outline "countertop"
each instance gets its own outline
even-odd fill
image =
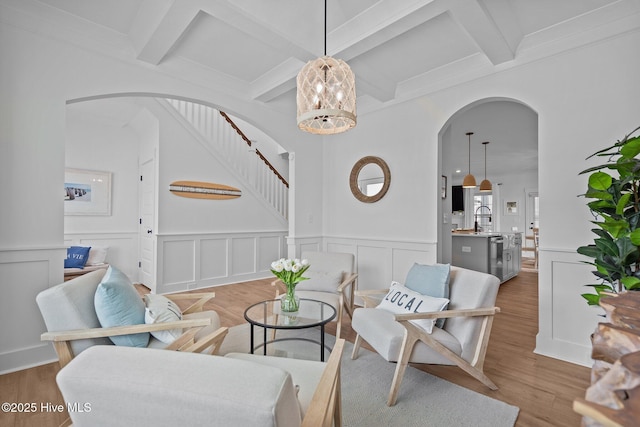
[[[451,232],[453,237],[471,237],[482,238],[495,237],[507,235],[522,234],[522,232],[465,232],[455,232]]]

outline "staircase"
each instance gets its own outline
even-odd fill
[[[205,105],[174,99],[166,99],[167,103],[196,131],[206,145],[208,149],[225,161],[249,187],[286,220],[288,216],[288,183],[285,179],[243,133],[226,113]]]

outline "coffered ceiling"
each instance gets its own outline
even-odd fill
[[[640,0],[327,0],[327,54],[348,62],[356,75],[358,112],[360,116],[374,110],[598,41],[640,27]],[[55,38],[129,62],[134,62],[241,99],[265,104],[288,115],[295,116],[295,77],[305,63],[324,53],[324,1],[315,0],[0,0],[0,4],[15,11],[21,22],[38,32],[50,32]],[[537,169],[537,133],[528,139],[477,119],[471,111],[452,127],[451,147],[456,159],[445,159],[443,172],[455,177],[455,170],[464,170],[467,148],[465,131],[475,131],[476,152],[472,160],[474,172],[484,168],[480,141],[489,140],[488,170],[508,172]],[[123,108],[119,102],[94,104],[90,113],[125,123],[137,109]]]
[[[367,112],[391,103],[421,95],[603,38],[638,26],[638,20],[628,19],[640,10],[636,0],[327,0],[327,54],[348,62],[356,75],[359,113]],[[324,3],[320,0],[0,0],[8,5],[62,26],[75,43],[157,67],[168,73],[248,99],[270,104],[273,108],[289,111],[295,107],[295,77],[305,63],[323,53]]]

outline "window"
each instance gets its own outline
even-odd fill
[[[478,225],[478,231],[493,231],[492,214],[493,199],[491,194],[487,195],[474,195],[474,210],[473,208],[474,216],[474,225],[476,221]]]

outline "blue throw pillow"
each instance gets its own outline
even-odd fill
[[[127,276],[119,270],[110,265],[96,291],[94,298],[95,311],[102,327],[110,327],[143,324],[145,323],[145,307],[144,302]],[[144,333],[108,337],[116,345],[136,347],[147,347],[149,341],[150,333]]]
[[[67,249],[67,256],[64,262],[64,268],[78,268],[83,269],[87,261],[89,252],[91,248],[90,247],[72,246]]]
[[[405,285],[408,288],[423,295],[426,295],[437,298],[449,298],[450,264],[421,265],[415,262],[407,274]],[[439,328],[443,327],[446,319],[438,319],[435,325]]]

